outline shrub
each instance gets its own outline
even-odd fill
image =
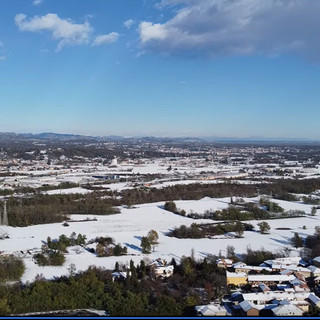
[[[259,229],[260,227],[260,232],[261,234],[265,234],[269,232],[270,230],[270,226],[267,222],[263,221],[263,222],[258,223]]]
[[[40,253],[35,255],[34,258],[39,265],[42,266],[60,266],[64,264],[65,260],[63,253],[59,252],[49,252],[47,253]]]
[[[24,264],[22,260],[12,255],[8,255],[10,256],[6,256],[0,257],[0,281],[12,281],[19,280],[21,276],[22,276],[25,270],[25,268]]]
[[[175,213],[177,212],[177,208],[175,202],[171,201],[167,201],[164,206],[164,209],[171,212]]]
[[[115,256],[119,256],[127,254],[127,247],[125,246],[123,247],[119,244],[117,244],[114,248],[113,253]]]

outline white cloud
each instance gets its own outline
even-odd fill
[[[111,43],[116,42],[119,36],[120,35],[116,32],[111,32],[111,33],[103,35],[102,35],[95,37],[94,41],[92,42],[92,46],[97,46],[105,44],[107,44]]]
[[[127,20],[123,23],[125,27],[129,29],[135,22],[133,19],[128,19],[130,20]]]
[[[141,50],[143,51],[139,51],[135,56],[135,58],[139,58],[144,55],[145,55],[146,51],[145,53],[145,50]]]
[[[43,3],[44,0],[34,0],[33,3],[33,5],[37,6],[35,5],[41,5],[39,4]]]
[[[320,1],[306,0],[163,0],[156,6],[160,9],[166,8],[175,10],[174,17],[163,24],[144,21],[139,24],[140,42],[142,50],[153,51],[168,54],[173,54],[194,56],[245,55],[255,54],[276,55],[284,53],[297,53],[312,58],[319,59],[320,45],[320,39],[319,35],[320,23],[319,15],[320,9]],[[174,8],[179,5],[178,9]]]
[[[142,44],[146,43],[150,41],[165,40],[169,38],[168,31],[165,27],[165,26],[158,23],[154,24],[150,22],[141,22],[139,26],[140,34],[140,39]]]
[[[87,21],[82,24],[78,24],[74,23],[69,19],[62,19],[56,14],[50,13],[43,16],[36,16],[32,18],[28,19],[25,14],[19,14],[15,16],[15,22],[21,31],[28,31],[33,32],[46,31],[51,32],[53,38],[59,41],[57,48],[58,51],[62,49],[65,46],[79,45],[88,43],[93,29]]]
[[[0,53],[4,54],[2,53],[5,52],[4,45],[0,40]],[[0,61],[2,61],[6,60],[6,56],[2,55],[0,57]]]

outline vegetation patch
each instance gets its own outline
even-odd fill
[[[25,268],[24,264],[22,260],[12,255],[8,255],[2,256],[1,254],[0,259],[0,282],[11,281],[16,281],[20,279],[23,274],[25,270]]]
[[[29,312],[43,312],[57,310],[86,309],[107,310],[110,316],[190,316],[190,311],[195,305],[202,304],[209,300],[220,298],[227,293],[225,271],[218,268],[214,260],[195,261],[192,257],[182,257],[179,266],[173,259],[170,263],[174,265],[174,275],[164,281],[159,279],[152,280],[152,268],[142,261],[135,266],[130,260],[130,268],[125,279],[113,281],[111,272],[102,268],[92,267],[86,271],[75,274],[69,277],[63,277],[48,282],[39,276],[36,281],[22,286],[2,286],[0,292],[0,315],[13,314],[21,314]]]
[[[32,197],[18,198],[11,197],[7,202],[7,208],[9,225],[22,227],[31,225],[61,222],[68,219],[69,215],[74,214],[101,215],[107,215],[119,213],[119,210],[113,206],[111,200],[102,198],[100,194],[93,193],[86,195],[73,194],[59,195],[36,195]]]
[[[86,236],[79,233],[78,236],[73,232],[69,238],[64,234],[60,236],[58,240],[52,240],[49,236],[47,239],[47,243],[42,246],[41,253],[35,254],[33,258],[39,266],[47,266],[51,265],[54,266],[58,266],[63,265],[65,261],[65,257],[64,255],[67,251],[67,247],[77,245],[84,245],[86,240]]]
[[[223,235],[229,232],[235,232],[237,237],[242,237],[244,231],[251,231],[254,229],[252,225],[248,223],[242,223],[238,221],[236,222],[225,223],[207,224],[198,224],[194,223],[189,227],[182,225],[170,231],[167,235],[171,237],[182,238],[192,238],[196,239],[203,238],[211,238],[218,235]]]
[[[271,183],[244,184],[230,183],[204,184],[197,183],[184,185],[178,185],[166,187],[160,189],[156,188],[140,188],[123,190],[121,193],[123,203],[128,205],[164,201],[173,201],[177,199],[186,200],[198,200],[207,197],[216,198],[229,197],[231,193],[235,197],[254,197],[260,194],[272,194],[274,198],[278,198],[279,199],[285,195],[292,194],[309,194],[320,189],[320,179],[300,179],[278,179],[270,181]]]
[[[117,256],[126,255],[127,253],[127,247],[125,246],[122,247],[120,243],[116,244],[115,243],[114,239],[110,237],[99,237],[89,242],[92,243],[97,243],[95,251],[93,250],[89,250],[93,253],[95,252],[98,257]]]

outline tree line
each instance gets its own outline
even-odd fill
[[[254,228],[252,224],[246,223],[242,223],[237,221],[235,222],[224,223],[210,224],[200,224],[192,223],[190,227],[183,225],[177,227],[170,231],[167,235],[171,237],[182,238],[195,238],[193,239],[202,238],[210,238],[217,235],[222,235],[229,232],[235,232],[236,236],[240,238],[243,236],[244,231],[252,231]]]
[[[301,180],[297,179],[278,179],[270,182],[272,183],[250,184],[241,184],[228,182],[224,183],[210,184],[202,184],[198,183],[183,185],[168,186],[160,189],[156,188],[148,188],[144,187],[140,188],[130,189],[123,190],[120,194],[122,197],[122,203],[128,205],[163,201],[184,200],[198,200],[204,197],[218,198],[231,196],[242,197],[253,197],[259,194],[265,194],[269,195],[272,193],[273,198],[288,200],[290,199],[295,201],[298,198],[289,196],[291,193],[302,194],[309,194],[319,189],[320,189],[320,179],[305,179]]]
[[[68,219],[71,214],[104,215],[119,213],[119,210],[112,205],[112,200],[101,198],[100,194],[93,193],[86,195],[73,194],[59,195],[45,195],[39,194],[32,197],[15,198],[11,196],[7,201],[7,207],[8,221],[10,226],[17,226],[21,227],[30,225],[50,223],[61,222]],[[4,204],[0,202],[1,209]]]
[[[48,282],[39,275],[34,282],[23,285],[18,284],[11,286],[0,286],[0,315],[17,314],[32,312],[42,312],[54,310],[79,309],[95,309],[108,311],[111,316],[184,316],[193,315],[194,306],[203,303],[205,298],[211,300],[220,297],[226,293],[226,285],[225,272],[217,267],[215,262],[210,260],[196,261],[191,257],[183,257],[179,265],[173,260],[175,272],[171,278],[165,280],[151,279],[152,269],[142,261],[136,266],[130,261],[130,272],[125,279],[113,282],[111,272],[101,268],[91,267],[86,271],[59,278]],[[194,289],[203,287],[203,293]]]

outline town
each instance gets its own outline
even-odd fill
[[[286,316],[319,315],[320,250],[319,246],[320,206],[320,148],[319,144],[293,143],[214,142],[197,139],[104,138],[47,134],[40,136],[1,134],[0,159],[0,219],[2,284],[11,283],[26,285],[40,280],[52,282],[64,277],[79,276],[94,267],[110,272],[110,279],[125,286],[134,278],[149,289],[166,288],[179,308],[174,312],[178,315],[227,316]],[[11,302],[7,300],[3,314],[26,314],[32,312],[72,309],[62,305],[45,309],[13,308]],[[208,262],[212,271],[202,275],[203,281],[198,283],[185,269],[187,264],[196,274]],[[112,315],[122,314],[107,305],[105,311]],[[142,310],[136,310],[131,314],[143,314]],[[12,266],[10,273],[3,265]],[[189,283],[188,290],[181,288]],[[153,315],[162,314],[153,310]]]

